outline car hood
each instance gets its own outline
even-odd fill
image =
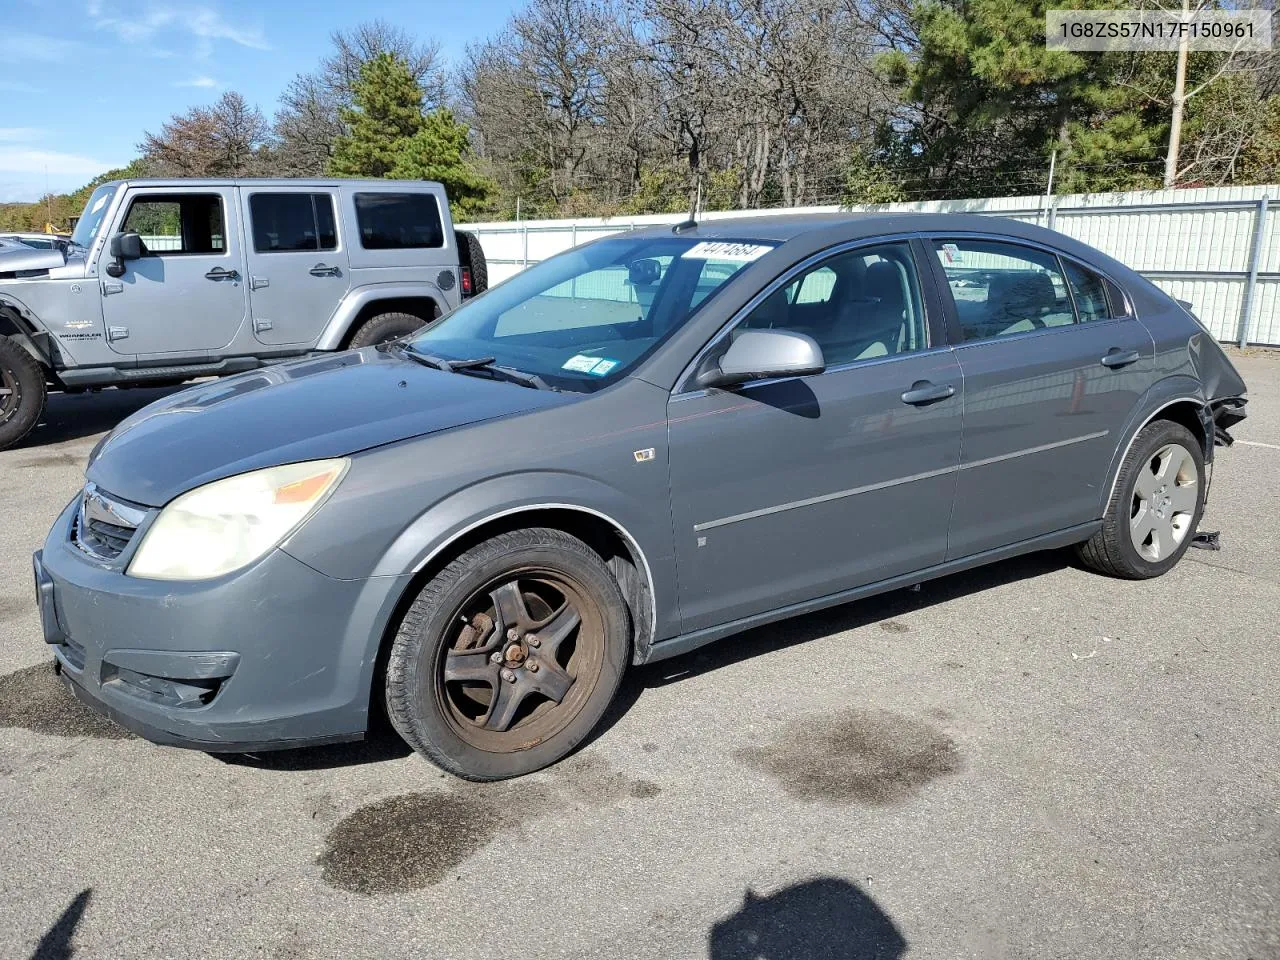
[[[15,242],[0,244],[0,275],[20,271],[47,271],[63,267],[66,261],[61,249],[37,249]]]
[[[158,506],[199,485],[247,471],[287,463],[349,455],[370,448],[439,431],[574,401],[579,395],[536,390],[501,381],[431,369],[406,358],[399,349],[369,348],[359,351],[279,365],[192,387],[145,407],[120,423],[92,454],[85,477],[116,496],[143,505]]]

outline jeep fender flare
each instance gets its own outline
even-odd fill
[[[1161,380],[1151,386],[1134,409],[1118,437],[1117,442],[1104,484],[1100,487],[1099,517],[1105,512],[1118,478],[1120,468],[1139,432],[1162,412],[1178,404],[1187,404],[1195,407],[1202,425],[1207,425],[1207,436],[1204,449],[1206,463],[1212,462],[1214,435],[1212,427],[1212,414],[1205,398],[1202,385],[1196,378],[1185,375],[1174,375]]]
[[[378,301],[411,298],[424,298],[433,300],[442,310],[446,310],[449,302],[442,291],[436,284],[424,281],[364,285],[354,288],[346,294],[325,326],[316,345],[316,350],[338,350],[345,340],[356,319],[366,307]]]
[[[671,548],[648,519],[653,511],[626,494],[596,480],[572,473],[542,472],[512,474],[485,480],[453,493],[424,511],[402,531],[377,563],[373,577],[418,574],[468,534],[488,524],[523,513],[551,510],[582,513],[610,525],[630,552],[646,594],[649,608],[639,620],[634,644],[637,654],[648,650],[655,638],[679,631]]]
[[[34,315],[19,301],[10,295],[0,292],[0,336],[5,336],[22,346],[38,363],[51,371],[54,367],[54,349],[51,335],[34,322]]]

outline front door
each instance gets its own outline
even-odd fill
[[[1122,428],[1150,381],[1154,349],[1149,333],[1101,278],[1085,266],[1046,249],[984,239],[961,237],[935,240],[932,244],[942,284],[949,293],[950,326],[965,384],[964,445],[948,559],[964,557],[1096,520],[1100,514],[1101,490]]]
[[[247,304],[243,254],[238,230],[234,228],[235,190],[231,187],[195,187],[178,190],[131,190],[116,230],[139,233],[145,256],[125,263],[125,273],[119,278],[108,277],[105,268],[111,257],[105,251],[98,271],[103,294],[103,313],[111,348],[119,354],[143,356],[166,355],[171,358],[208,355],[229,344],[245,319]]]
[[[930,328],[911,246],[906,241],[854,248],[827,258],[785,280],[735,329],[788,329],[809,334],[821,345],[828,368],[819,376],[750,383],[738,389],[676,393],[669,405],[670,466],[681,614],[687,632],[921,569],[943,561],[960,449],[961,379],[951,351]],[[727,349],[731,331],[712,350]]]
[[[337,229],[338,189],[273,187],[269,189],[241,188],[247,226],[250,299],[255,335],[261,343],[273,345],[301,345],[315,342],[350,286],[347,252],[340,242],[341,231]]]

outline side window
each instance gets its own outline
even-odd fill
[[[928,344],[918,276],[908,243],[903,242],[867,247],[837,255],[808,270],[768,297],[743,320],[738,329],[786,329],[808,334],[821,346],[827,366],[923,350]]]
[[[256,253],[333,250],[337,247],[332,196],[325,193],[254,193],[249,200],[254,246]]]
[[[122,227],[123,231],[139,233],[146,255],[168,255],[221,254],[226,252],[225,222],[221,197],[215,194],[143,194],[132,201]]]
[[[1101,278],[1074,263],[1064,259],[1063,264],[1066,277],[1074,300],[1079,322],[1085,322],[1109,318],[1110,314],[1104,284]]]
[[[972,341],[1073,324],[1075,320],[1070,297],[1056,255],[1011,243],[970,239],[949,241],[934,241],[935,250],[947,278],[949,290],[955,305],[963,340]]]
[[[444,245],[442,222],[435,197],[427,193],[358,193],[353,196],[362,247],[369,250],[440,247]]]

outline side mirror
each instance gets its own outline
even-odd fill
[[[142,257],[142,244],[140,236],[135,232],[119,232],[110,237],[109,250],[110,256],[114,258],[113,262],[107,266],[107,274],[113,277],[123,276],[124,271],[124,261],[129,260],[135,260]]]
[[[628,280],[631,284],[639,286],[646,286],[655,282],[661,277],[661,265],[658,260],[645,258],[632,261],[628,264]]]
[[[786,330],[748,330],[738,336],[718,362],[700,372],[695,379],[700,388],[728,388],[753,380],[803,376],[821,373],[825,368],[825,360],[818,344],[810,336]]]

